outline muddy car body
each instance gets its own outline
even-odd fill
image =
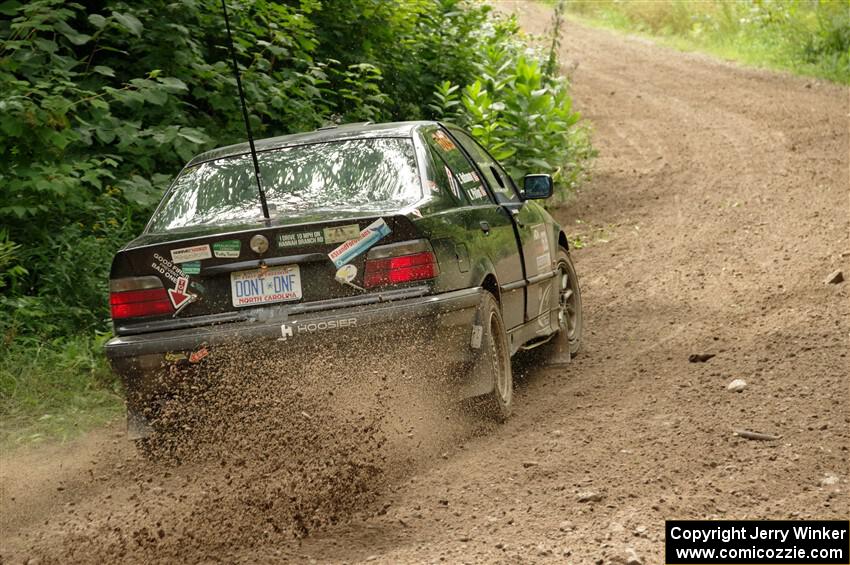
[[[175,369],[196,370],[213,359],[216,348],[237,341],[280,356],[309,342],[366,337],[372,342],[397,343],[416,339],[439,344],[441,361],[466,373],[460,382],[462,396],[491,395],[495,412],[506,417],[511,406],[510,354],[560,335],[561,356],[577,351],[581,332],[581,303],[564,231],[535,199],[551,195],[551,179],[545,175],[527,176],[520,191],[498,163],[463,130],[435,122],[349,125],[258,141],[256,145],[260,173],[270,211],[268,220],[261,214],[248,144],[219,148],[197,156],[178,174],[143,233],[116,254],[109,277],[115,338],[106,344],[106,354],[127,388],[130,435],[144,435],[155,415],[157,400],[165,394],[162,375]]]

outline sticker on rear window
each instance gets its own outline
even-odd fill
[[[326,227],[323,229],[324,239],[325,243],[341,243],[359,236],[360,228],[358,224],[350,224],[348,225]]]
[[[183,272],[188,275],[196,275],[200,274],[201,266],[200,261],[189,261],[191,262],[186,262],[181,265]]]
[[[325,242],[324,237],[321,231],[311,231],[307,232],[278,234],[277,243],[279,248],[303,246],[304,245],[320,244]]]
[[[443,149],[447,151],[451,151],[456,149],[456,147],[452,140],[441,130],[438,130],[434,132],[433,131],[432,136],[433,140]]]
[[[217,258],[237,258],[240,256],[241,246],[241,240],[226,240],[213,243],[212,247],[214,256]]]
[[[328,255],[338,269],[368,249],[378,241],[387,235],[391,233],[391,229],[381,217],[360,232],[357,238],[349,240],[333,250]]]
[[[212,253],[208,244],[189,247],[170,250],[173,263],[183,263],[197,260],[208,259],[212,257]]]
[[[460,186],[451,170],[446,166],[444,164],[444,169],[449,180],[451,190],[455,197],[460,201],[462,198],[460,192]]]

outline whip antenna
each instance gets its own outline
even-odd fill
[[[238,92],[244,121],[253,162],[255,177],[262,210],[265,219],[268,221],[270,217],[265,194],[261,184],[258,161],[244,95],[233,42],[226,6],[226,0],[221,0],[222,7],[225,21],[232,61],[233,71],[236,78]]]

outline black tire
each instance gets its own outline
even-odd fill
[[[583,329],[583,318],[580,288],[578,278],[569,253],[565,248],[559,247],[558,254],[559,288],[558,302],[559,312],[559,331],[567,331],[569,342],[570,353],[573,357],[580,351]]]
[[[500,307],[493,295],[487,292],[479,309],[478,323],[483,327],[480,354],[473,369],[477,372],[485,372],[492,376],[493,391],[483,397],[483,407],[486,415],[500,422],[505,420],[512,414],[513,382],[509,345]]]

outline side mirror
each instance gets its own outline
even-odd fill
[[[523,198],[528,200],[537,199],[545,199],[551,197],[553,193],[553,181],[551,176],[547,174],[529,174],[524,177],[523,190]]]

